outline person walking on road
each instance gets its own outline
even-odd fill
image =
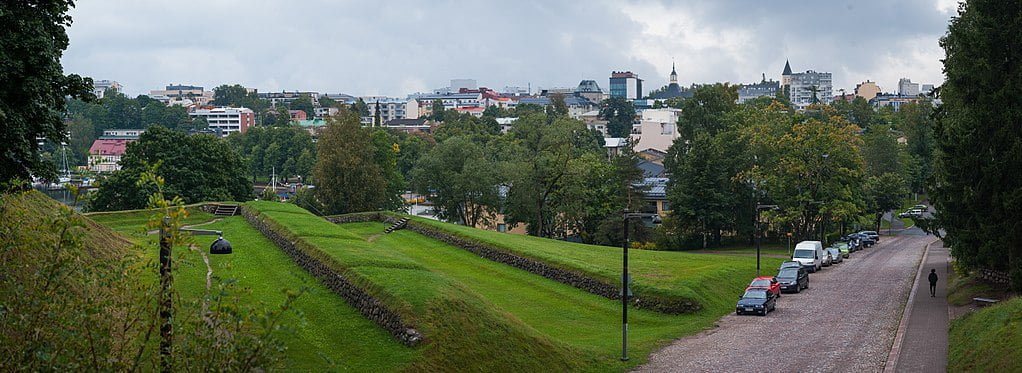
[[[931,269],[931,272],[928,277],[930,288],[931,297],[935,297],[936,284],[938,280],[938,277],[935,271],[935,269]]]

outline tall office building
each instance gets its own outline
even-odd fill
[[[642,98],[642,81],[638,76],[638,75],[628,71],[621,72],[613,71],[609,80],[610,86],[610,97],[620,97],[628,99],[638,99]]]

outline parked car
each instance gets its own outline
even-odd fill
[[[843,261],[843,257],[841,253],[840,249],[839,249],[835,247],[831,247],[827,249],[832,259],[833,263],[834,264],[839,263]]]
[[[827,249],[823,249],[824,254],[821,261],[821,266],[824,267],[828,267],[834,264],[834,260],[832,255]]]
[[[747,290],[758,288],[762,289],[766,289],[767,291],[775,296],[780,297],[781,294],[779,282],[773,277],[756,277],[750,284],[746,289]]]
[[[749,289],[741,296],[739,296],[739,300],[736,306],[736,314],[740,315],[748,313],[753,313],[765,316],[776,307],[776,297],[764,289]]]
[[[804,268],[800,267],[796,268],[789,267],[787,268],[782,268],[775,277],[779,281],[781,292],[791,292],[798,293],[803,289],[807,289],[809,285],[808,273]]]
[[[862,248],[866,248],[870,247],[877,242],[874,240],[869,236],[863,233],[854,233],[850,235],[854,235],[860,241],[861,245]]]
[[[848,242],[837,241],[830,246],[837,249],[838,249],[839,253],[842,258],[849,258],[851,250],[851,248]]]
[[[880,242],[880,238],[879,234],[875,231],[862,231],[858,233],[860,233],[864,234],[870,238],[875,242],[873,243],[878,243]]]
[[[900,218],[918,218],[922,217],[924,211],[925,210],[921,209],[914,208],[898,214],[899,219]]]
[[[779,269],[792,268],[802,268],[802,266],[801,262],[795,261],[785,261],[780,265]]]
[[[824,252],[821,241],[803,241],[796,244],[793,253],[792,260],[799,262],[811,272],[814,272],[822,268],[823,262],[827,254]]]
[[[853,252],[861,250],[862,246],[861,240],[856,236],[852,234],[848,234],[838,239],[838,242],[843,242],[848,244],[848,248],[850,252]]]
[[[924,204],[920,204],[913,206],[912,209],[918,209],[924,211],[928,210],[928,206]]]

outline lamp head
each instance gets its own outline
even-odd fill
[[[221,236],[211,244],[210,249],[210,254],[232,254],[232,247],[229,241],[228,241]]]

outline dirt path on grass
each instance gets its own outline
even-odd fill
[[[650,355],[648,363],[635,369],[644,372],[735,372],[856,371],[874,372],[883,370],[925,246],[935,239],[931,236],[883,236],[880,245],[854,253],[844,262],[810,275],[810,287],[799,294],[785,294],[778,301],[777,310],[766,317],[728,315],[719,320],[716,328],[698,335],[681,339]]]

